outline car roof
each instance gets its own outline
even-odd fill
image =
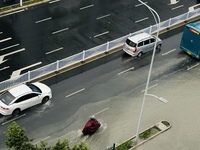
[[[31,90],[27,85],[23,84],[21,85],[20,85],[9,90],[8,91],[15,97],[17,97],[25,93],[27,93],[31,92]]]
[[[137,43],[142,40],[149,38],[150,38],[153,36],[147,33],[143,32],[138,34],[137,34],[130,37],[128,39],[135,43]]]

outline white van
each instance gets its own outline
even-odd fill
[[[156,50],[159,51],[161,50],[162,42],[162,40],[160,38],[153,35],[148,34],[148,33],[143,32],[138,34],[137,34],[127,38],[127,39],[124,44],[123,49],[126,53],[132,56],[135,56],[140,57],[145,53],[149,51],[152,51],[154,48],[155,42],[157,37],[157,41]]]

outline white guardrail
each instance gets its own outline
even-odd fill
[[[27,82],[31,81],[54,72],[74,64],[77,63],[81,62],[96,55],[104,53],[114,48],[116,48],[122,45],[126,39],[128,37],[139,32],[155,33],[157,30],[157,26],[156,24],[154,25],[149,27],[141,30],[122,37],[90,49],[63,59],[37,69],[28,72],[20,75],[16,77],[0,82],[0,91],[2,91],[16,85]],[[175,25],[193,18],[199,15],[200,15],[200,8],[193,11],[190,11],[186,13],[162,22],[161,22],[160,26],[160,30],[168,28]]]

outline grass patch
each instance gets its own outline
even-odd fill
[[[131,140],[127,141],[116,148],[116,150],[127,150],[134,146],[136,143]]]
[[[169,122],[165,121],[162,121],[163,124],[168,127],[169,126],[170,126]]]
[[[154,127],[150,128],[149,129],[145,131],[140,134],[139,133],[139,138],[144,140],[154,135],[160,131],[155,125]]]

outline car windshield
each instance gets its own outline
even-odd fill
[[[134,47],[136,47],[136,44],[130,40],[128,39],[127,38],[126,42],[129,46]]]
[[[38,87],[33,84],[29,83],[25,84],[34,92],[42,93],[42,92]]]
[[[4,104],[8,105],[16,98],[8,91],[6,92],[1,95],[0,94],[0,99]]]

